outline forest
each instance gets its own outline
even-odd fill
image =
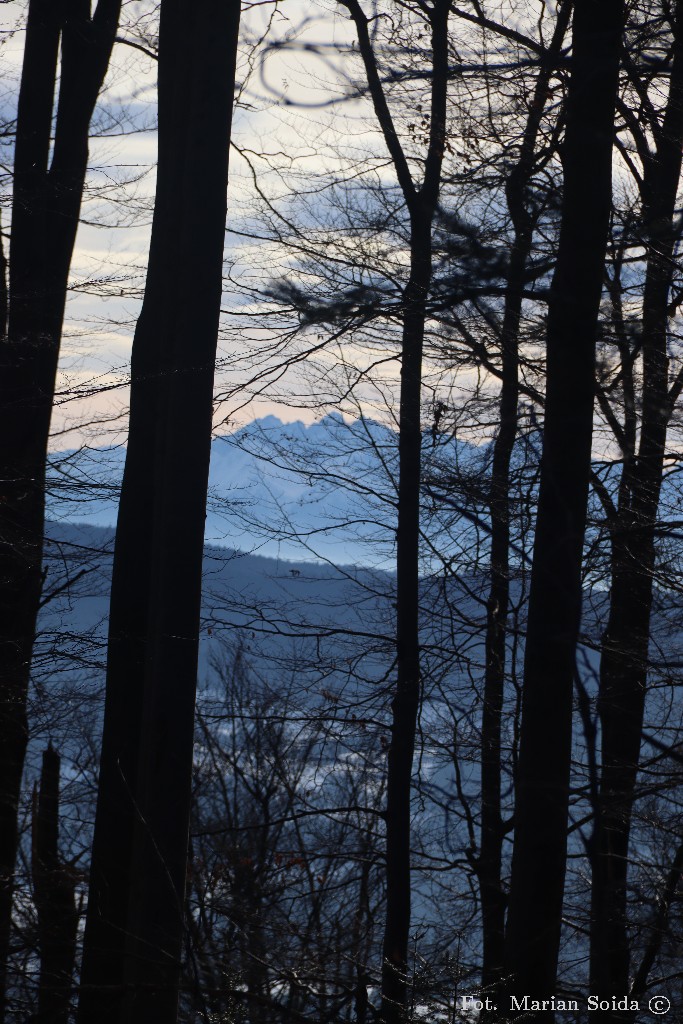
[[[682,320],[683,0],[11,0],[0,14],[0,1024],[638,1024],[683,1021],[683,519]]]

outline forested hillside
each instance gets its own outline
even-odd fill
[[[683,1022],[683,702],[681,403],[683,7],[679,0],[126,0],[24,0],[1,8],[0,321],[0,1024],[408,1024],[413,1021],[641,1024],[662,1017]]]

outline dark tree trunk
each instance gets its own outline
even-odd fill
[[[40,785],[34,794],[32,830],[32,871],[34,898],[38,919],[38,940],[40,955],[40,968],[38,1012],[33,1018],[34,1024],[67,1024],[73,983],[78,915],[75,899],[75,879],[73,871],[61,861],[59,850],[59,792],[60,758],[50,745],[43,755]]]
[[[535,150],[551,77],[568,27],[571,4],[567,1],[560,9],[552,41],[538,75],[518,161],[506,181],[506,195],[514,233],[505,299],[501,340],[501,364],[500,425],[494,445],[489,503],[491,515],[491,585],[488,598],[481,745],[482,796],[480,853],[476,867],[479,881],[482,912],[482,987],[497,1000],[503,969],[506,896],[501,877],[502,863],[503,825],[501,811],[501,722],[504,696],[509,579],[510,516],[509,507],[510,463],[517,432],[519,391],[518,368],[519,331],[526,270],[531,251],[534,226],[533,219],[527,210],[525,193],[529,186],[534,167]]]
[[[397,1024],[405,1019],[411,898],[410,844],[411,786],[416,727],[421,692],[419,626],[419,565],[422,355],[426,315],[432,275],[432,228],[439,195],[446,131],[446,108],[448,81],[448,21],[452,0],[437,0],[423,11],[431,26],[432,78],[429,139],[421,187],[417,188],[390,114],[369,31],[370,22],[357,0],[340,0],[355,23],[371,100],[401,188],[410,219],[410,276],[403,294],[403,319],[399,430],[399,471],[397,549],[397,684],[392,706],[392,725],[387,774],[386,849],[387,906],[383,946],[381,1024]]]
[[[421,689],[419,622],[419,553],[420,525],[422,360],[425,325],[432,274],[432,227],[438,199],[445,139],[448,66],[448,21],[451,0],[439,0],[430,11],[433,70],[431,110],[431,137],[422,187],[410,195],[408,206],[411,222],[410,251],[410,276],[403,295],[403,322],[399,429],[399,470],[397,539],[396,552],[397,586],[396,650],[397,680],[392,706],[392,722],[387,771],[386,840],[386,917],[383,944],[381,1023],[396,1024],[405,1019],[411,903],[411,801],[414,748]]]
[[[0,347],[5,345],[7,338],[8,300],[8,265],[5,253],[5,248],[0,223]]]
[[[591,939],[591,991],[603,996],[622,995],[628,991],[630,966],[626,897],[630,826],[637,779],[646,692],[650,623],[655,567],[655,533],[671,404],[668,392],[668,307],[675,267],[674,251],[677,235],[675,217],[683,144],[683,40],[679,4],[676,9],[675,38],[668,99],[663,121],[656,137],[656,152],[645,169],[643,188],[643,229],[647,252],[642,325],[643,391],[641,430],[638,451],[625,452],[617,513],[611,527],[611,588],[609,617],[601,648],[599,709],[602,731],[602,768],[597,819],[593,839],[592,926]],[[599,1016],[606,1021],[628,1021],[634,1015],[610,1011]]]
[[[17,843],[17,809],[27,737],[26,699],[41,587],[46,453],[69,269],[77,229],[88,156],[88,135],[92,112],[106,72],[118,21],[120,0],[100,0],[92,19],[89,3],[62,4],[48,0],[31,0],[28,12],[25,47],[17,116],[8,293],[1,302],[8,314],[6,334],[3,319],[0,348],[0,631],[0,977],[0,1020],[4,1013],[6,963],[11,922],[12,886]],[[60,88],[51,160],[54,102],[60,44]]]
[[[611,203],[611,170],[615,107],[624,17],[623,0],[575,0],[572,67],[569,87],[566,132],[563,145],[564,191],[560,240],[548,311],[545,425],[526,643],[520,751],[516,785],[515,828],[505,959],[510,994],[545,998],[554,994],[560,938],[566,857],[568,798],[571,758],[573,682],[581,605],[581,570],[591,456],[596,335]],[[553,1020],[552,1011],[533,1013],[533,1020]]]
[[[501,732],[505,679],[507,620],[509,597],[509,559],[510,525],[509,500],[510,465],[518,424],[518,338],[526,262],[530,251],[531,231],[524,226],[524,233],[516,231],[507,286],[502,335],[502,382],[499,406],[500,424],[494,445],[489,503],[491,515],[491,583],[487,604],[487,621],[485,643],[485,670],[481,734],[481,827],[480,850],[476,865],[480,889],[482,921],[482,985],[488,995],[495,995],[503,972],[505,907],[507,900],[502,881],[502,849],[504,830],[501,810]]]
[[[381,1022],[389,1024],[403,1020],[407,987],[411,892],[410,859],[412,769],[421,685],[419,633],[419,526],[421,447],[421,399],[422,357],[427,298],[431,279],[431,216],[425,211],[423,218],[415,217],[411,240],[411,277],[404,294],[404,317],[400,398],[397,557],[397,684],[392,706],[392,727],[387,770],[386,851],[387,906],[383,950]]]
[[[240,7],[237,0],[162,0],[159,48],[159,150],[156,198],[145,297],[133,344],[129,440],[118,520],[112,584],[105,719],[79,1012],[80,1024],[163,1024],[176,1021],[187,854],[204,523],[210,448],[214,367],[221,297],[228,155]]]

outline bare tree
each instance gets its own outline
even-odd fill
[[[612,156],[619,63],[623,36],[624,6],[621,0],[576,0],[574,7],[571,74],[567,99],[566,132],[561,148],[564,176],[561,230],[548,310],[546,397],[543,448],[526,642],[520,750],[516,781],[515,830],[505,957],[510,993],[550,997],[555,991],[566,864],[567,822],[571,760],[573,689],[581,604],[581,570],[590,472],[597,330],[612,196]],[[536,1012],[535,1019],[550,1020],[554,1015],[549,1010]]]
[[[359,978],[366,978],[377,944],[375,921],[383,895],[378,811],[382,800],[380,751],[374,751],[367,739],[362,747],[357,725],[355,750],[340,760],[338,734],[350,732],[351,722],[336,725],[304,702],[300,687],[305,665],[267,681],[256,674],[240,648],[232,659],[218,665],[201,697],[196,749],[189,926],[188,1004],[217,1015],[242,1006],[250,1021],[295,1020],[337,1021],[350,1019],[358,996]]]
[[[543,116],[551,95],[550,82],[556,72],[570,19],[571,3],[566,2],[560,7],[550,44],[542,57],[519,148],[519,159],[506,177],[505,192],[513,231],[500,338],[500,368],[499,427],[493,447],[489,503],[491,524],[490,555],[491,584],[487,602],[486,650],[481,735],[481,836],[477,870],[481,891],[482,917],[482,986],[495,996],[503,975],[506,897],[502,878],[504,825],[501,810],[501,733],[506,674],[507,623],[510,603],[511,483],[511,462],[518,431],[520,392],[519,369],[522,308],[537,219],[533,205],[533,175],[539,159],[538,148]]]
[[[17,819],[20,785],[28,734],[26,708],[29,675],[42,583],[42,560],[47,446],[70,265],[75,240],[88,160],[88,140],[91,117],[108,67],[122,0],[100,0],[92,14],[90,2],[67,4],[31,0],[28,10],[25,45],[16,126],[8,293],[0,304],[0,469],[2,480],[0,531],[0,768],[0,1020],[4,1012],[6,965],[11,923],[12,884],[17,848]],[[58,77],[59,95],[55,120],[53,110]]]
[[[177,1010],[187,857],[203,540],[210,446],[214,369],[221,296],[228,157],[240,8],[239,2],[162,0],[160,17],[158,76],[159,117],[157,189],[144,302],[133,343],[129,439],[118,520],[112,583],[104,730],[79,1007],[79,1022],[174,1022]]]
[[[624,398],[623,423],[616,429],[623,460],[616,501],[606,507],[611,551],[609,619],[602,639],[600,671],[601,770],[600,787],[591,854],[593,862],[591,960],[591,991],[607,996],[628,991],[630,968],[627,922],[627,878],[631,824],[640,757],[647,690],[651,620],[656,572],[657,521],[667,444],[667,430],[683,379],[680,372],[670,385],[668,345],[675,271],[675,249],[680,231],[676,217],[683,143],[683,29],[681,5],[677,3],[663,26],[670,44],[668,97],[661,114],[648,102],[646,124],[626,117],[643,165],[639,186],[643,206],[635,226],[635,244],[645,245],[646,267],[643,286],[641,331],[630,345],[625,320],[619,322],[620,302],[615,309],[615,334],[620,344],[619,370]],[[630,52],[626,65],[636,93],[648,90],[637,65],[638,55]],[[611,381],[607,379],[598,386],[601,406],[615,425],[614,411],[610,403]],[[636,360],[642,359],[642,382],[637,400]],[[606,1021],[631,1019],[627,1012],[606,1013]],[[620,291],[619,271],[615,269],[613,297]]]
[[[369,20],[357,0],[341,0],[354,21],[372,103],[399,183],[410,220],[410,275],[402,295],[402,322],[397,549],[396,689],[392,704],[392,729],[388,757],[386,827],[387,909],[383,955],[381,1020],[386,1024],[395,1024],[403,1018],[406,999],[411,896],[410,838],[411,790],[415,736],[421,685],[419,624],[419,568],[422,363],[425,325],[432,274],[432,230],[439,194],[445,145],[449,57],[447,25],[451,7],[451,0],[438,0],[417,12],[429,34],[432,79],[429,107],[429,136],[421,183],[416,182],[393,123],[369,30]]]

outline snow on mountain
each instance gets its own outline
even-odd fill
[[[376,453],[389,463],[395,462],[395,435],[374,423],[348,427],[340,416],[332,415],[308,427],[300,422],[284,424],[271,415],[212,442],[205,542],[272,556],[306,561],[329,558],[347,563],[359,561],[368,542],[384,536],[392,512],[389,503],[377,495],[391,486]],[[54,521],[79,522],[100,526],[114,526],[125,455],[124,446],[53,453],[48,478],[48,517]],[[339,539],[339,524],[353,524],[346,538]]]
[[[285,424],[272,415],[216,439],[212,443],[205,542],[274,557],[307,562],[328,560],[336,564],[360,564],[391,568],[394,549],[396,519],[397,433],[371,420],[346,421],[336,412],[309,426],[299,422]],[[52,453],[48,477],[47,512],[50,520],[110,527],[115,525],[119,490],[125,458],[124,446],[109,448],[92,448]],[[433,437],[425,436],[425,459],[427,466],[436,453],[454,464],[475,454],[481,463],[481,450],[443,438],[435,449]],[[178,487],[184,485],[179,472]]]

